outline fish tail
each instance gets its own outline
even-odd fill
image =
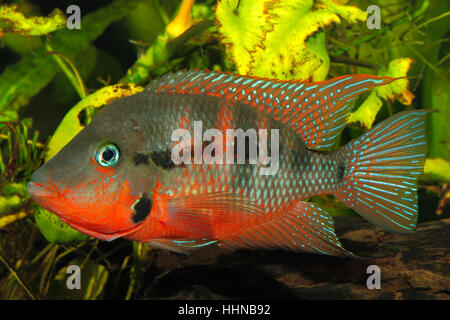
[[[355,139],[338,151],[339,162],[338,173],[342,186],[337,190],[336,195],[340,200],[376,225],[390,232],[403,233],[412,233],[415,229],[418,216],[418,198],[417,194],[418,180],[423,171],[426,153],[425,120],[430,110],[418,110],[399,113],[382,122],[359,138]]]

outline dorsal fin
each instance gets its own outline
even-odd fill
[[[175,73],[170,73],[149,84],[145,91],[155,93],[165,93],[196,94],[214,96],[253,106],[259,110],[273,116],[277,120],[287,124],[301,135],[307,147],[312,149],[323,150],[333,146],[344,126],[352,107],[352,103],[360,94],[369,90],[374,87],[384,85],[396,80],[396,78],[374,76],[370,75],[347,75],[320,82],[270,80],[261,78],[224,73],[205,71],[180,71]]]

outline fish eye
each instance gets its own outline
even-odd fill
[[[115,165],[119,160],[120,156],[120,151],[117,145],[110,143],[109,144],[103,145],[97,149],[95,157],[97,162],[100,166],[107,167]]]

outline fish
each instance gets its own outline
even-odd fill
[[[195,70],[183,70],[165,75],[150,82],[142,92],[113,101],[102,109],[93,120],[56,154],[32,175],[27,187],[32,199],[78,231],[96,238],[109,241],[119,238],[148,243],[152,247],[180,253],[189,253],[204,247],[214,247],[249,250],[283,250],[345,257],[354,255],[343,247],[335,232],[333,219],[322,205],[309,201],[312,196],[328,194],[333,196],[366,219],[386,231],[407,234],[415,231],[418,215],[418,178],[422,174],[426,153],[425,123],[428,109],[398,112],[339,148],[337,143],[358,96],[376,87],[389,84],[399,78],[356,74],[343,76],[319,82],[269,79],[219,72]],[[233,129],[244,131],[244,143],[225,133]],[[270,174],[261,174],[261,169],[267,168],[271,160],[277,160],[277,168]],[[174,149],[182,151],[184,161],[174,161]],[[207,149],[214,158],[210,161],[201,161]],[[249,129],[258,132],[258,142],[252,141]],[[199,124],[214,131],[196,132]],[[256,150],[258,157],[250,157],[251,152]],[[219,161],[226,155],[228,161]]]

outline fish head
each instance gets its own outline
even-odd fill
[[[137,95],[119,99],[104,108],[96,117],[53,157],[33,174],[27,186],[31,198],[44,208],[58,215],[61,220],[83,233],[104,240],[111,240],[133,232],[139,229],[152,210],[152,194],[158,179],[158,173],[150,162],[136,163],[136,154],[144,155],[148,147],[144,141],[152,141],[151,137],[145,137],[148,122],[143,114],[145,110],[143,96]]]

